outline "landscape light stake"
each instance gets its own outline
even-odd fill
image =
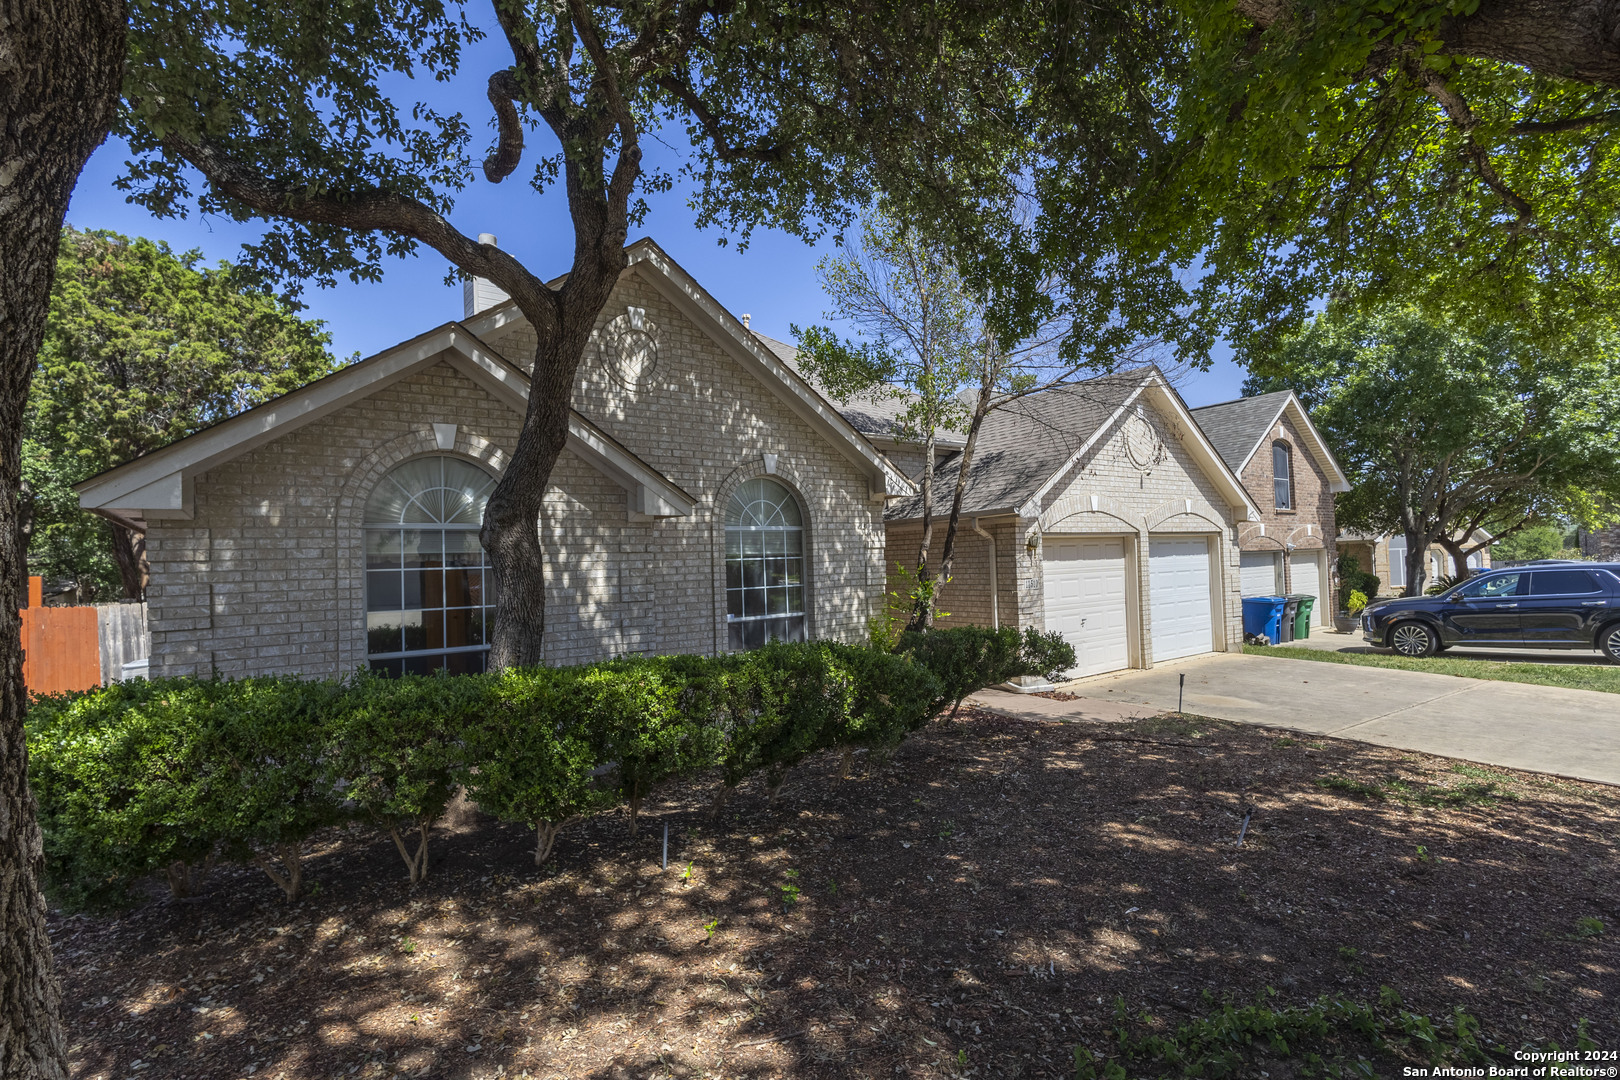
[[[1182,671],[1179,675],[1178,702],[1178,714],[1183,713],[1184,691],[1186,674]]]
[[[1245,814],[1236,847],[1241,847],[1244,841],[1251,819],[1257,808],[1251,804],[1245,810]]]
[[[667,820],[664,824],[663,843],[662,870],[667,870],[668,864],[669,828]]]

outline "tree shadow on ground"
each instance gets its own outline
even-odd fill
[[[198,900],[174,904],[155,895],[122,917],[53,917],[75,1077],[375,1077],[1034,1076],[1067,1076],[1076,1043],[1103,1047],[1118,999],[1169,1026],[1208,1011],[1207,995],[1248,1000],[1272,987],[1283,1004],[1333,994],[1370,1002],[1391,985],[1413,1010],[1436,1016],[1464,1007],[1498,1040],[1569,1040],[1573,1023],[1587,1016],[1599,1045],[1615,1045],[1618,794],[1610,789],[1328,739],[1176,717],[1124,724],[1041,725],[976,712],[957,724],[935,724],[886,761],[865,761],[846,779],[834,754],[807,761],[772,808],[750,784],[711,822],[712,784],[680,785],[644,810],[641,834],[632,839],[619,812],[571,827],[550,866],[532,866],[532,835],[458,806],[435,836],[432,876],[413,890],[387,839],[362,829],[332,831],[310,848],[315,895],[287,905],[259,871],[217,867]],[[661,868],[664,825],[670,826],[669,868]]]

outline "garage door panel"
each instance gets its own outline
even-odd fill
[[[1153,653],[1155,662],[1213,651],[1212,585],[1209,558],[1209,540],[1205,537],[1150,537],[1149,576]]]
[[[1246,552],[1240,554],[1241,564],[1240,576],[1241,596],[1274,596],[1283,591],[1278,578],[1278,553],[1270,551]]]
[[[1045,537],[1043,541],[1046,629],[1058,631],[1076,650],[1077,664],[1068,674],[1072,678],[1129,667],[1125,542],[1121,539]]]
[[[1312,596],[1316,598],[1315,612],[1319,623],[1328,608],[1323,599],[1320,566],[1320,553],[1316,551],[1294,553],[1290,559],[1291,592],[1295,594]]]

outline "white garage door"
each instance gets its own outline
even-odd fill
[[[1154,662],[1213,651],[1213,635],[1211,588],[1207,538],[1150,538],[1149,578]]]
[[[1278,572],[1280,552],[1242,552],[1240,576],[1241,592],[1243,596],[1275,596],[1283,592]]]
[[[1077,666],[1068,673],[1072,678],[1129,667],[1125,543],[1119,539],[1091,539],[1044,536],[1044,589],[1046,629],[1059,631],[1076,649]]]
[[[1315,551],[1293,553],[1290,558],[1292,593],[1316,597],[1316,603],[1313,608],[1313,620],[1318,623],[1322,622],[1326,609],[1321,588],[1320,553]]]

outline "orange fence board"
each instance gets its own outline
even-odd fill
[[[24,656],[23,671],[25,684],[29,693],[44,694],[86,689],[99,685],[101,680],[97,614],[95,607],[43,607],[36,603],[21,610]],[[31,588],[31,599],[38,594]]]

